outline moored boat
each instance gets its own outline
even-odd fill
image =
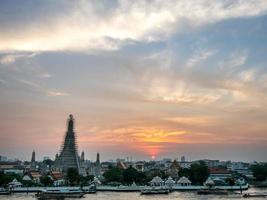
[[[8,195],[12,193],[8,190],[3,188],[0,188],[0,195]]]
[[[242,196],[245,198],[263,198],[267,197],[267,194],[255,193],[247,193]]]
[[[205,189],[203,190],[199,190],[197,193],[197,194],[202,195],[228,195],[228,191],[224,190],[214,190],[216,189],[210,190]]]
[[[170,192],[170,190],[166,188],[156,188],[150,187],[152,188],[146,188],[142,190],[141,191],[141,195],[146,195],[161,194],[169,194]]]
[[[50,199],[57,199],[74,198],[81,198],[86,194],[83,191],[79,190],[50,190],[52,191],[46,190],[42,191],[41,191],[36,194],[36,198],[41,200]]]

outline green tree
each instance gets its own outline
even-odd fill
[[[53,184],[53,180],[50,178],[52,177],[50,177],[46,175],[47,176],[42,176],[40,179],[41,184],[46,187],[49,186],[51,186]]]
[[[107,182],[123,182],[123,169],[118,168],[116,167],[112,167],[112,168],[105,172],[103,175],[105,178]]]
[[[194,185],[195,184],[202,185],[204,181],[208,178],[209,174],[209,172],[208,168],[205,164],[204,162],[200,161],[199,163],[195,163],[191,165],[190,174],[190,179]]]
[[[137,174],[135,182],[139,184],[143,184],[146,183],[147,178],[145,173],[143,172],[138,172],[138,174]]]
[[[267,163],[263,164],[256,164],[251,166],[251,168],[250,168],[253,173],[253,175],[256,179],[258,181],[265,181],[267,177]]]
[[[89,176],[84,176],[86,177],[82,176],[80,178],[80,182],[81,186],[84,186],[89,184],[89,182],[91,182],[94,178],[94,176],[92,175],[87,175]]]
[[[226,178],[226,183],[229,183],[227,184],[231,186],[235,185],[235,179],[232,177],[228,177],[230,178]]]
[[[16,180],[21,181],[21,177],[19,175],[15,174],[6,174],[2,171],[0,171],[0,186],[3,187],[5,186],[14,179],[18,179]]]
[[[80,181],[80,176],[77,169],[75,168],[69,168],[67,171],[67,179],[69,183],[71,186],[76,185],[78,185]]]
[[[45,164],[51,166],[54,164],[54,160],[53,162],[51,159],[47,159],[42,162]]]
[[[182,176],[186,177],[190,177],[191,171],[190,169],[185,168],[181,168],[178,173],[179,177],[184,177]]]
[[[137,179],[138,171],[134,168],[131,166],[130,167],[123,171],[123,179],[125,183],[130,184],[136,181]]]

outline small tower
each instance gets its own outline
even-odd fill
[[[35,162],[35,150],[33,150],[31,159],[31,163]]]
[[[100,159],[100,155],[101,154],[97,153],[95,165],[95,176],[98,177],[101,175],[101,170]]]
[[[83,152],[82,150],[81,157],[81,162],[84,162],[85,158],[84,150]]]
[[[35,150],[33,150],[31,158],[30,167],[31,170],[35,170],[36,168],[36,161],[35,154]]]
[[[185,162],[186,161],[185,156],[182,156],[181,158],[181,162]]]
[[[101,154],[97,153],[96,162],[97,165],[100,165],[100,155]]]

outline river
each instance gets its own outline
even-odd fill
[[[173,199],[178,200],[193,200],[197,199],[204,200],[209,199],[207,200],[228,199],[243,199],[240,195],[234,194],[232,194],[224,196],[206,195],[199,195],[195,192],[173,192],[168,195],[140,195],[140,193],[136,192],[98,192],[95,194],[86,194],[84,199],[83,197],[82,200],[155,200],[169,200]],[[31,200],[36,199],[33,193],[26,194],[24,193],[16,193],[18,194],[14,194],[7,196],[0,196],[0,200]],[[243,192],[246,193],[255,193],[253,192],[262,193],[267,193],[267,188],[263,189],[250,188],[249,190]],[[248,198],[251,200],[256,199],[254,200],[267,199],[265,198]]]

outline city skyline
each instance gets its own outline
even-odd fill
[[[263,0],[245,1],[223,0],[201,0],[197,2],[184,0],[170,1],[134,1],[112,0],[42,1],[25,0],[23,4],[18,0],[5,0],[0,2],[0,111],[0,155],[27,160],[35,148],[37,160],[47,156],[53,158],[58,152],[66,131],[66,117],[71,113],[75,116],[76,124],[75,128],[79,152],[84,151],[87,159],[94,159],[98,151],[104,160],[131,157],[137,160],[149,159],[154,156],[158,159],[166,157],[178,158],[184,155],[191,160],[208,158],[212,159],[246,161],[266,161],[267,133],[267,2]]]

